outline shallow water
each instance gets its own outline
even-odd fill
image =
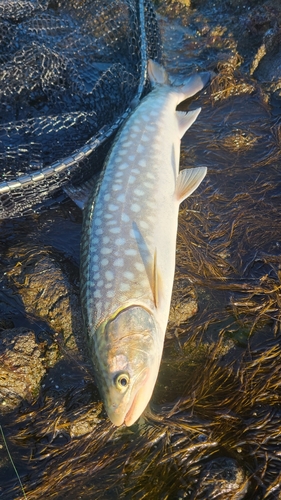
[[[217,75],[211,86],[199,97],[181,108],[202,106],[202,113],[182,141],[181,167],[208,166],[207,177],[197,191],[180,208],[176,282],[180,282],[180,291],[174,291],[178,302],[194,297],[198,307],[190,319],[169,324],[163,360],[150,411],[145,420],[131,429],[115,430],[108,421],[101,407],[83,345],[79,320],[79,302],[71,303],[71,298],[79,293],[78,273],[81,214],[70,200],[37,216],[17,220],[0,222],[1,276],[0,307],[1,337],[7,328],[24,326],[32,329],[43,343],[55,337],[60,355],[47,371],[38,400],[25,403],[1,419],[9,444],[11,453],[29,499],[50,498],[166,499],[245,498],[249,499],[276,498],[279,491],[280,448],[280,263],[281,228],[280,123],[265,83],[249,75],[250,60],[255,52],[249,44],[248,52],[241,44],[244,60],[242,67],[238,65],[239,24],[247,14],[250,21],[255,16],[254,7],[249,1],[249,9],[225,7],[225,11],[218,11],[215,3],[209,8],[207,3],[198,2],[198,10],[188,11],[174,5],[159,8],[159,23],[162,31],[166,64],[171,74],[183,76],[195,69],[216,69]],[[36,308],[32,309],[32,298],[22,293],[22,283],[35,287],[31,279],[41,251],[61,270],[69,292],[72,327],[67,334],[59,325],[62,319],[50,309],[49,315]],[[9,500],[23,497],[0,436],[0,497]],[[30,274],[20,274],[17,269],[30,266]],[[72,343],[68,346],[68,333]]]

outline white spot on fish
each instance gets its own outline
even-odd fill
[[[109,203],[108,208],[110,211],[114,211],[118,210],[118,206],[114,204],[110,204]]]
[[[108,193],[104,195],[104,199],[105,201],[109,201],[111,197],[109,193]]]
[[[152,188],[153,187],[152,183],[148,182],[143,182],[143,185],[148,188]]]
[[[121,283],[119,289],[120,287],[120,291],[125,292],[130,290],[130,288],[129,284],[125,283]]]
[[[140,161],[139,159],[138,165],[142,167],[146,167],[146,160],[145,159],[141,159]]]
[[[127,164],[129,163],[121,163],[123,164],[119,166],[119,170],[123,170],[127,169],[129,165]]]
[[[141,208],[138,204],[134,203],[133,203],[130,208],[132,208],[130,209],[134,212],[139,212]]]
[[[125,271],[123,275],[125,276],[123,277],[125,277],[131,281],[134,280],[135,275],[133,275],[135,274],[129,271]]]
[[[106,296],[109,298],[113,298],[115,294],[115,292],[111,290],[112,291],[108,290],[110,291],[107,291]]]
[[[103,280],[99,280],[98,282],[97,280],[96,286],[99,288],[103,286],[104,282]]]
[[[104,214],[104,218],[109,219],[110,219],[114,216],[112,214],[106,213],[108,214]]]
[[[112,249],[107,247],[102,247],[100,251],[100,253],[104,255],[108,255],[108,254],[112,253]]]
[[[134,194],[138,196],[143,196],[145,194],[144,191],[138,188],[134,190]]]
[[[131,128],[132,130],[136,132],[140,132],[140,127],[137,125],[133,125]]]
[[[146,130],[148,131],[155,132],[156,129],[155,126],[150,124],[151,125],[146,125]]]
[[[131,133],[130,136],[131,138],[135,139],[137,136],[137,134],[135,133]]]
[[[95,290],[93,294],[94,297],[97,298],[101,298],[101,294],[100,290]]]
[[[133,184],[134,183],[136,179],[135,176],[131,175],[130,176],[128,182],[129,184]]]
[[[116,234],[120,233],[120,228],[118,227],[112,227],[114,228],[110,228],[109,231],[114,234]]]
[[[131,171],[132,173],[139,174],[140,172],[140,170],[136,168],[132,168]]]
[[[115,244],[118,246],[124,245],[126,240],[123,238],[118,238],[115,240]]]
[[[135,155],[130,155],[128,158],[129,161],[134,161],[135,159]]]
[[[118,267],[122,267],[124,264],[124,262],[123,258],[119,258],[117,259],[113,262],[113,266]]]
[[[99,256],[98,255],[94,255],[93,260],[95,262],[97,262],[99,260]]]
[[[126,254],[124,255],[133,256],[137,255],[137,251],[134,249],[126,249],[124,253]]]
[[[154,174],[150,173],[152,172],[147,172],[147,176],[149,179],[153,179],[154,181],[155,177]]]
[[[105,244],[109,243],[110,239],[108,236],[104,236],[106,237],[102,237],[104,238],[102,240],[103,244]]]
[[[101,265],[104,266],[108,265],[109,262],[107,258],[103,258],[101,261]]]
[[[98,272],[99,268],[100,267],[96,264],[94,264],[92,268],[93,272]]]
[[[114,175],[119,178],[119,177],[123,176],[123,172],[121,171],[119,171]]]
[[[123,150],[119,150],[119,155],[122,156],[126,155],[127,153],[127,149],[121,149]]]
[[[142,145],[140,143],[137,147],[137,149],[136,149],[138,153],[143,153],[145,149],[146,148]]]
[[[122,202],[122,203],[125,202],[125,194],[123,193],[121,194],[117,197],[117,201]],[[123,186],[120,186],[120,190],[122,187]]]
[[[102,220],[100,218],[96,217],[94,220],[94,224],[97,226],[100,226],[102,224]]]
[[[120,191],[122,189],[122,185],[119,183],[120,184],[115,184],[112,186],[112,190],[115,191]]]
[[[103,234],[103,229],[99,228],[95,231],[95,234],[98,236]]]
[[[139,221],[139,223],[140,227],[144,229],[148,229],[149,227],[148,223],[146,221],[143,220]]]
[[[101,301],[97,301],[95,304],[95,306],[97,309],[101,309],[102,303]]]
[[[134,143],[131,141],[123,142],[122,140],[122,147],[129,147]],[[127,139],[126,137],[125,140]]]
[[[105,276],[108,281],[112,281],[114,279],[114,275],[112,271],[105,271]]]
[[[106,286],[103,288],[108,289],[112,288],[112,283],[108,283],[104,285]]]
[[[121,220],[124,222],[128,222],[130,221],[130,217],[125,213],[122,213],[121,216]]]
[[[117,221],[113,219],[114,220],[109,220],[106,224],[107,226],[116,225],[117,225]]]
[[[144,264],[140,262],[135,262],[134,265],[137,270],[141,272],[144,272],[145,268]]]
[[[142,135],[141,140],[144,142],[148,142],[150,139],[147,135],[143,134],[145,135]]]

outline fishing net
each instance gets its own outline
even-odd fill
[[[55,195],[64,184],[71,182],[79,183],[89,177],[97,167],[97,150],[109,140],[135,104],[147,90],[146,66],[148,58],[160,59],[161,45],[155,16],[150,0],[0,0],[0,218],[10,217],[28,213],[36,209],[42,201]]]

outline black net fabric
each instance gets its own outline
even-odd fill
[[[161,60],[161,47],[159,33],[153,8],[149,0],[0,0],[0,218],[22,215],[34,210],[44,200],[53,196],[65,183],[82,181],[94,173],[96,166],[95,156],[101,145],[111,137],[129,113],[131,108],[147,90],[146,66],[148,58]]]

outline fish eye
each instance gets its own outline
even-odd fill
[[[115,384],[118,389],[123,392],[126,390],[129,384],[129,377],[127,373],[119,373],[115,378]]]

